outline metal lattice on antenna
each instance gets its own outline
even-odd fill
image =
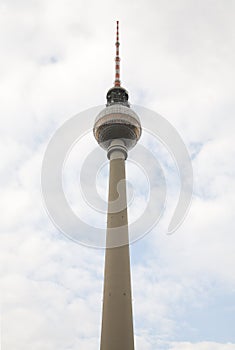
[[[121,86],[120,77],[120,65],[119,48],[120,44],[119,39],[119,21],[117,21],[117,27],[116,44],[116,49],[115,66],[115,80],[114,85],[115,87],[119,87]]]

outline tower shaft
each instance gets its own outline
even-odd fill
[[[125,170],[125,157],[123,153],[119,151],[113,151],[110,155],[109,193],[109,199],[106,243],[105,270],[103,298],[103,309],[101,339],[101,350],[134,350],[133,322],[132,309],[131,283],[130,268],[129,245],[126,191]],[[120,211],[114,212],[113,203],[119,199],[118,207]],[[119,247],[116,243],[119,241],[118,236],[125,244]]]

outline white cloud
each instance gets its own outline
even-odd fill
[[[105,93],[113,82],[114,56],[115,20],[120,19],[121,39],[121,70],[123,85],[129,89],[131,102],[152,108],[166,117],[172,122],[195,155],[193,162],[195,178],[195,196],[187,219],[178,231],[170,237],[164,235],[177,198],[177,182],[169,158],[165,159],[163,167],[171,185],[166,212],[156,230],[132,247],[134,312],[137,349],[166,349],[227,350],[235,348],[231,305],[234,301],[234,222],[233,217],[234,199],[234,105],[233,101],[234,71],[234,2],[209,1],[199,2],[181,0],[173,1],[98,2],[92,1],[9,1],[2,3],[0,10],[1,22],[1,59],[0,72],[1,120],[0,142],[1,162],[1,262],[0,266],[2,299],[2,343],[4,350],[79,349],[93,350],[99,346],[102,294],[103,252],[76,245],[58,232],[50,222],[43,207],[40,191],[40,173],[41,163],[47,142],[57,127],[69,117],[85,109],[105,102]],[[154,153],[161,159],[166,156],[157,146]],[[135,203],[135,211],[141,209],[140,203]],[[231,297],[230,308],[225,301]],[[70,192],[76,194],[71,183]],[[83,209],[84,216],[91,215]],[[221,323],[213,324],[215,318]],[[76,154],[71,160],[76,163]]]
[[[169,349],[172,350],[231,350],[229,349],[233,350],[235,346],[235,344],[229,343],[225,344],[221,344],[212,342],[205,342],[197,343],[193,344],[188,342],[182,342],[178,343],[175,343],[171,345]]]

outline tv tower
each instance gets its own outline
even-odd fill
[[[93,131],[95,137],[100,146],[107,151],[107,156],[110,161],[108,206],[104,280],[101,343],[100,350],[134,350],[133,318],[132,311],[132,301],[130,267],[128,224],[126,190],[125,161],[128,155],[128,151],[135,146],[141,135],[141,126],[139,118],[135,112],[130,108],[128,92],[121,85],[120,79],[119,34],[119,23],[117,20],[117,30],[114,86],[107,93],[107,102],[106,106],[98,115],[95,121]]]

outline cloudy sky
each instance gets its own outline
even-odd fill
[[[169,188],[165,211],[158,225],[146,236],[131,246],[132,278],[135,335],[136,350],[226,350],[235,349],[235,258],[234,213],[235,167],[234,114],[235,46],[234,1],[152,0],[118,1],[66,0],[2,0],[0,6],[1,46],[0,63],[1,126],[0,130],[1,170],[1,250],[0,261],[1,289],[1,341],[3,350],[84,350],[99,349],[103,279],[104,251],[76,244],[56,229],[48,216],[43,203],[40,184],[42,160],[49,141],[57,129],[72,116],[89,108],[104,104],[106,92],[114,82],[115,20],[120,20],[121,81],[129,91],[131,103],[150,108],[165,117],[179,132],[191,155],[194,173],[194,194],[190,210],[184,222],[173,235],[166,235],[168,225],[177,200],[179,185],[178,173],[171,156],[158,140],[144,135],[141,142],[147,144],[161,165]],[[91,216],[81,198],[74,196],[78,188],[78,171],[84,155],[97,146],[89,135],[72,150],[64,176],[67,196],[77,214],[86,219]],[[130,220],[141,214],[146,198],[141,191],[137,191]],[[144,175],[135,176],[136,170],[129,161],[126,172],[134,186],[145,185]],[[104,198],[107,191],[107,164],[98,177],[99,194]],[[94,212],[95,220],[99,223],[105,220]]]

